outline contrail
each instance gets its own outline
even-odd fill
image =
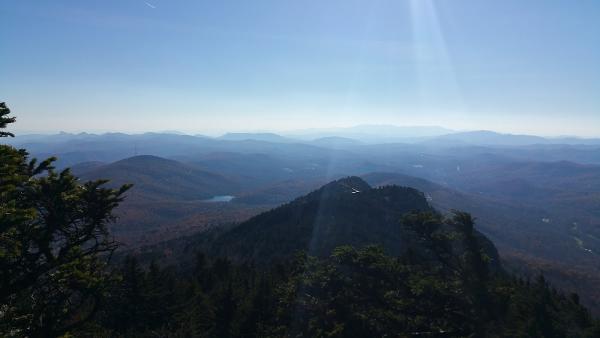
[[[151,4],[147,2],[145,2],[146,5],[151,8],[154,9],[156,8],[156,6]]]

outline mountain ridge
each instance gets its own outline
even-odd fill
[[[135,184],[129,195],[150,200],[181,199],[191,200],[209,198],[215,195],[233,194],[238,188],[238,184],[221,175],[175,161],[152,155],[139,155],[111,163],[93,167],[89,170],[85,170],[79,173],[82,179],[90,180],[97,179],[109,179],[111,185],[130,183]]]
[[[351,176],[331,182],[318,189],[281,206],[258,215],[213,238],[204,244],[208,251],[217,256],[225,256],[235,260],[263,263],[275,260],[285,260],[300,250],[312,255],[323,257],[329,255],[334,248],[343,245],[352,245],[358,247],[374,244],[381,245],[392,255],[400,255],[409,250],[426,251],[419,243],[419,234],[402,226],[401,219],[411,212],[437,213],[430,205],[421,191],[408,187],[390,186],[373,188],[361,178]],[[498,253],[489,240],[477,232],[478,239],[483,242],[496,266],[500,266]]]

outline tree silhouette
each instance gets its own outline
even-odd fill
[[[13,123],[16,121],[16,117],[7,117],[10,113],[10,109],[6,106],[5,102],[0,102],[0,129],[4,129],[6,128],[8,124]],[[13,137],[15,136],[11,133],[0,130],[0,137],[6,137],[8,136]]]
[[[52,166],[53,157],[39,163],[34,159],[29,160],[26,150],[0,144],[0,309],[0,335],[10,332],[24,335],[50,337],[60,335],[88,320],[96,311],[110,276],[104,266],[117,246],[109,235],[107,225],[115,220],[113,210],[123,199],[123,195],[129,188],[128,184],[117,189],[104,188],[105,180],[82,183],[67,169],[57,173]],[[0,129],[15,121],[14,117],[8,117],[10,111],[3,102],[0,106]],[[0,137],[13,136],[8,132],[1,131]]]

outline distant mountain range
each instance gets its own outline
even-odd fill
[[[298,142],[293,139],[284,137],[274,133],[227,133],[217,138],[221,140],[240,141],[245,141],[252,140],[256,141],[277,142],[282,142],[286,143],[293,142]]]
[[[286,136],[304,140],[312,140],[320,138],[333,137],[340,137],[352,139],[367,143],[383,143],[406,142],[417,142],[429,138],[448,134],[453,132],[452,130],[437,126],[405,126],[383,125],[360,125],[358,126],[344,128],[314,129],[302,130],[286,133]]]
[[[554,144],[579,145],[600,145],[600,139],[590,139],[566,137],[567,138],[546,138],[538,136],[526,135],[505,134],[489,131],[472,131],[468,132],[452,133],[436,137],[425,142],[428,144],[449,145],[470,145],[493,146],[518,146],[531,145]]]
[[[97,151],[96,155],[102,155],[107,151],[103,145],[115,145],[126,142],[127,147],[122,150],[130,155],[137,153],[148,153],[149,145],[156,146],[153,155],[165,155],[167,147],[171,152],[198,151],[197,147],[204,147],[214,150],[226,151],[236,147],[247,148],[264,148],[271,144],[303,144],[323,147],[358,146],[365,144],[407,143],[415,146],[444,148],[472,146],[495,147],[540,146],[600,146],[600,139],[567,137],[553,138],[545,138],[540,136],[505,134],[489,131],[456,132],[438,127],[357,126],[357,127],[324,131],[280,135],[273,133],[228,133],[216,138],[212,138],[200,135],[193,136],[176,133],[149,133],[132,135],[120,133],[93,134],[85,133],[74,134],[62,133],[51,135],[19,135],[13,139],[1,140],[11,144],[31,147],[34,152],[51,152],[59,146],[62,153],[77,152],[80,145],[85,145],[87,152]],[[157,141],[163,142],[163,145],[153,143]]]

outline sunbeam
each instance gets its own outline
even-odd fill
[[[413,44],[416,79],[421,110],[432,107],[432,102],[437,102],[436,110],[444,110],[444,113],[455,112],[466,113],[466,106],[458,80],[449,49],[445,39],[444,34],[436,6],[434,0],[410,0]]]

